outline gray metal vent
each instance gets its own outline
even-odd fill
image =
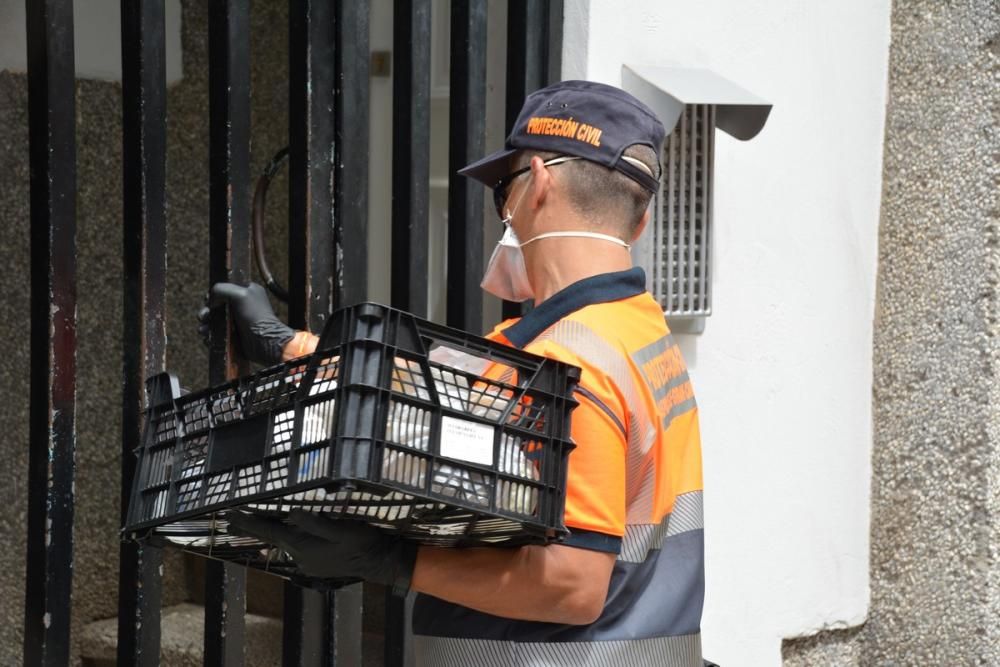
[[[715,106],[710,104],[686,105],[674,130],[665,142],[660,190],[654,200],[652,221],[651,275],[647,278],[651,292],[662,306],[668,319],[703,318],[711,313],[711,205],[715,118]]]
[[[622,65],[622,87],[648,105],[671,132],[663,154],[664,171],[660,191],[654,201],[650,230],[640,236],[632,245],[633,262],[646,268],[647,288],[661,304],[672,330],[684,333],[701,333],[712,308],[712,211],[715,129],[720,130],[742,141],[752,139],[763,129],[772,105],[710,70],[674,66]]]

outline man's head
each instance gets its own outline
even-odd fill
[[[550,163],[557,171],[561,191],[575,216],[591,226],[616,227],[605,231],[631,240],[658,185],[659,169],[658,158],[665,134],[662,124],[646,106],[624,91],[604,84],[582,81],[565,81],[539,90],[528,96],[503,149],[459,171],[494,188],[498,206],[514,189],[522,190],[533,177],[529,172],[533,156]],[[568,161],[557,160],[563,156],[582,158]]]
[[[565,197],[576,215],[591,227],[601,229],[626,241],[634,239],[653,194],[642,185],[618,171],[600,164],[583,159],[574,159],[559,166],[559,181],[564,191]],[[651,174],[658,174],[658,163],[656,153],[646,145],[636,144],[627,148],[623,155],[630,162]],[[552,163],[561,156],[551,152],[537,152],[524,150],[517,153],[511,160],[511,173],[530,169],[532,157],[538,156],[544,163]],[[508,195],[512,188],[506,187]]]

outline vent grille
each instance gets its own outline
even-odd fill
[[[663,176],[654,204],[651,291],[663,308],[667,318],[685,318],[704,317],[711,313],[711,275],[710,258],[712,181],[715,117],[715,105],[687,105],[674,130],[665,143],[663,159]]]

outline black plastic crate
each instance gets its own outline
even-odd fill
[[[125,533],[293,576],[297,573],[285,555],[253,540],[227,534],[226,511],[239,510],[282,519],[296,507],[333,517],[360,519],[424,543],[445,546],[506,545],[562,540],[567,458],[571,449],[570,418],[580,369],[429,322],[386,306],[365,303],[335,311],[326,325],[315,353],[206,390],[182,396],[175,378],[165,372],[147,380],[148,406]]]

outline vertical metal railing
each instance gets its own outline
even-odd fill
[[[166,148],[166,93],[164,7],[162,0],[138,0],[122,4],[123,212],[123,269],[124,277],[123,346],[124,350],[121,517],[125,522],[136,463],[133,451],[140,442],[146,377],[164,370],[166,341],[165,324],[166,249],[165,182]],[[158,547],[127,541],[120,546],[117,664],[154,665],[159,663],[162,552]]]
[[[370,71],[369,38],[369,0],[340,0],[336,4],[335,31],[336,83],[335,108],[335,157],[334,194],[338,265],[335,280],[337,306],[350,305],[368,298],[368,228]]]
[[[334,76],[333,153],[333,247],[312,248],[311,254],[328,253],[334,260],[333,270],[322,279],[332,287],[331,301],[323,312],[315,314],[310,321],[314,330],[319,331],[327,314],[336,308],[363,300],[367,297],[367,247],[369,87],[369,6],[365,0],[340,0],[335,7],[333,43],[335,64]],[[339,667],[362,664],[363,613],[363,585],[355,584],[328,594],[328,666]],[[322,220],[315,221],[325,225],[332,211],[324,211]]]
[[[429,210],[430,182],[430,122],[431,0],[395,0],[393,16],[393,53],[392,182],[391,304],[422,317],[428,316]],[[384,663],[395,667],[402,664],[405,650],[405,600],[385,590]]]
[[[331,150],[333,135],[332,119],[334,87],[333,33],[333,6],[322,0],[303,0],[289,5],[289,222],[288,245],[289,267],[289,324],[296,329],[312,328],[312,314],[326,313],[332,298],[332,286],[321,278],[336,271],[332,215],[332,189],[333,169]],[[327,596],[286,581],[284,585],[282,663],[286,667],[318,667],[329,663],[329,603]],[[313,248],[324,248],[327,252],[311,252]],[[325,216],[327,224],[319,224]]]
[[[482,293],[479,284],[483,271],[483,234],[484,191],[481,184],[457,174],[457,170],[484,155],[486,123],[487,0],[470,0],[452,4],[449,137],[447,324],[478,334],[482,328]]]
[[[68,663],[75,358],[74,140],[73,73],[71,0],[42,0],[28,4],[32,158],[33,340],[50,340],[45,351],[32,350],[32,379],[49,381],[32,389],[32,492],[29,532],[29,556],[25,652],[27,665]],[[357,0],[333,3],[303,0],[290,5],[289,60],[289,186],[290,324],[319,331],[332,308],[366,298],[368,263],[368,4]],[[124,154],[125,369],[123,409],[123,512],[134,472],[133,449],[139,436],[144,377],[164,369],[166,244],[165,213],[166,103],[163,0],[131,0],[122,3]],[[427,316],[430,130],[431,0],[395,0],[394,21],[391,295],[394,306]],[[213,0],[209,6],[210,220],[210,282],[250,280],[250,95],[249,0]],[[361,665],[361,586],[323,595],[291,586],[286,589],[284,665]],[[486,111],[486,0],[472,0],[452,5],[449,155],[450,171],[483,155]],[[559,77],[562,1],[511,0],[507,19],[507,129],[527,94]],[[451,174],[449,182],[448,323],[474,332],[481,328],[483,189]],[[156,665],[159,659],[160,551],[130,543],[122,546],[118,664]],[[209,562],[206,577],[205,664],[230,666],[244,663],[245,571],[235,565]],[[249,370],[234,354],[228,317],[213,313],[209,382],[216,383]],[[388,597],[384,629],[384,664],[403,664],[403,600]]]
[[[334,246],[335,269],[327,279],[333,283],[333,302],[327,310],[365,300],[368,296],[368,253],[369,87],[369,3],[365,0],[340,0],[336,5],[334,21],[335,66],[334,133]],[[330,627],[329,666],[334,667],[362,666],[363,614],[363,587],[359,584],[339,589],[329,600]],[[392,644],[392,637],[386,637],[386,649]]]
[[[289,50],[290,182],[289,220],[290,292],[289,316],[292,326],[320,332],[332,308],[365,298],[367,290],[367,222],[368,6],[356,1],[333,4],[318,1],[293,4],[290,10]],[[285,588],[283,663],[287,665],[346,665],[361,664],[361,585],[352,586],[324,595],[288,584]]]
[[[512,129],[524,100],[528,94],[560,79],[561,67],[563,0],[510,0],[508,6],[505,129],[508,134]],[[524,311],[526,305],[505,301],[502,306],[502,314],[504,318],[520,316]]]
[[[296,329],[310,328],[318,333],[334,299],[331,277],[337,270],[333,215],[334,145],[334,94],[336,82],[334,4],[322,0],[303,0],[289,6],[289,238],[289,324]]]
[[[393,19],[393,50],[394,54],[393,93],[392,205],[391,292],[392,305],[423,317],[427,315],[428,245],[429,236],[430,72],[431,0],[395,0]]]
[[[31,236],[30,399],[27,560],[25,596],[24,665],[68,665],[70,644],[70,597],[72,585],[76,400],[76,160],[73,16],[71,0],[41,0],[27,3],[27,28]]]
[[[508,5],[507,42],[507,71],[505,115],[505,128],[508,133],[513,126],[525,97],[530,93],[546,85],[548,78],[547,48],[544,40],[548,24],[548,0],[511,0]]]
[[[510,0],[508,7],[507,42],[507,67],[505,129],[510,132],[526,96],[536,90],[560,79],[561,67],[563,0]]]
[[[251,233],[250,222],[250,97],[249,0],[212,0],[208,10],[209,54],[209,216],[209,284],[226,281],[244,284],[250,280]],[[227,562],[208,560],[206,564],[204,659],[206,665],[240,666],[244,662],[246,568]],[[248,371],[249,367],[235,356],[228,313],[219,309],[212,314],[209,382],[216,384]]]

